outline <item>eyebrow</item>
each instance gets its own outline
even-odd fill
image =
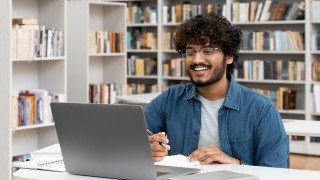
[[[190,46],[186,46],[186,49],[189,49],[187,48],[191,49],[195,49],[195,48]],[[206,47],[210,47],[212,46],[208,45],[206,45],[199,48],[201,49]],[[213,48],[214,48],[216,47],[212,47]]]

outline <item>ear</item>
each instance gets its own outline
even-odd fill
[[[234,59],[234,57],[232,56],[226,56],[226,63],[228,64],[232,64],[232,63]]]

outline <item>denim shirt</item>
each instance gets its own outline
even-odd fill
[[[280,115],[270,99],[249,89],[239,84],[230,76],[229,88],[223,104],[218,113],[218,123],[219,139],[222,151],[229,156],[239,159],[244,164],[252,165],[278,167],[287,167],[288,153],[288,145],[287,138]],[[171,148],[169,155],[182,154],[187,156],[198,148],[199,137],[201,126],[201,103],[198,98],[198,92],[196,87],[191,83],[171,86],[163,93],[150,102],[145,108],[145,114],[147,121],[148,128],[154,132],[166,132]]]

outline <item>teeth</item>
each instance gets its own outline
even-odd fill
[[[196,71],[207,70],[209,68],[205,67],[196,67],[194,70]]]

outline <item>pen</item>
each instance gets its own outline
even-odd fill
[[[170,145],[161,143],[159,144],[161,145],[167,149],[168,150],[170,150]],[[147,128],[148,135],[150,135],[150,136],[155,134],[153,133],[148,129]]]

